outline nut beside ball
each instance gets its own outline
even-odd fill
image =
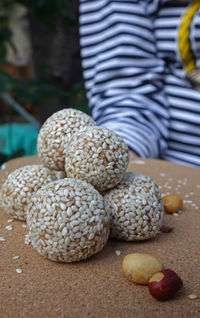
[[[182,288],[183,284],[182,280],[173,270],[169,269],[165,269],[153,275],[150,279],[148,284],[149,290],[152,296],[158,300],[166,300],[170,299]]]
[[[181,197],[177,195],[167,195],[163,197],[163,201],[165,212],[171,214],[175,213],[179,211],[183,208],[183,201]]]
[[[149,254],[141,253],[133,253],[125,256],[122,263],[122,268],[126,277],[131,281],[137,284],[140,284],[147,285],[152,275],[159,271],[163,270],[163,265],[158,259],[153,256]]]

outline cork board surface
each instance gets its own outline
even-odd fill
[[[70,264],[56,263],[42,257],[30,246],[23,242],[28,229],[24,227],[25,223],[17,220],[9,223],[10,217],[0,208],[0,236],[6,239],[0,243],[0,318],[57,318],[82,318],[86,317],[119,318],[139,317],[177,318],[200,317],[200,205],[200,169],[173,164],[165,161],[144,159],[130,161],[128,170],[140,172],[150,176],[156,181],[164,194],[171,193],[180,195],[184,201],[184,210],[178,215],[169,215],[165,213],[163,224],[174,229],[169,233],[160,232],[154,239],[141,242],[126,242],[110,239],[102,251],[85,261]],[[183,280],[184,287],[178,295],[169,301],[159,302],[150,295],[147,286],[136,285],[127,280],[122,271],[121,264],[125,255],[134,252],[149,253],[157,257],[164,263],[165,267],[175,270]],[[38,157],[32,156],[17,159],[7,162],[0,171],[0,185],[12,170],[25,165],[39,163]],[[187,295],[196,294],[199,298],[192,301]],[[11,232],[6,229],[6,225],[13,225]],[[16,272],[17,268],[23,269],[21,275]],[[121,251],[120,255],[116,255],[115,251]],[[17,259],[12,258],[19,255]]]

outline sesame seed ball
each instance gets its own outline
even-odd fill
[[[132,241],[143,240],[155,237],[159,231],[161,226],[164,210],[162,200],[162,196],[158,186],[156,184],[151,178],[145,175],[134,172],[127,172],[118,186],[108,191],[104,197],[107,208],[110,212],[111,216],[111,237],[112,237],[128,241]]]
[[[100,193],[90,184],[82,181],[68,178],[55,181],[40,189],[32,198],[29,204],[27,214],[27,223],[29,231],[29,236],[31,243],[39,254],[53,261],[68,262],[79,261],[88,258],[102,249],[106,243],[109,236],[110,228],[110,218],[109,214],[105,209],[104,200]]]
[[[49,169],[41,165],[28,165],[23,167],[22,167],[15,170],[10,173],[7,178],[3,184],[0,192],[1,204],[4,210],[10,215],[14,218],[19,220],[26,221],[26,211],[28,203],[32,195],[39,189],[44,185],[48,184],[50,182],[54,181],[56,178],[55,174]]]
[[[65,145],[70,142],[71,135],[82,127],[95,125],[95,123],[91,117],[84,113],[75,109],[67,108],[69,109],[63,109],[55,113],[47,119],[41,128],[38,135],[37,144],[37,149],[38,155],[42,161],[44,165],[51,169],[56,170],[64,171],[65,151]]]
[[[114,187],[120,182],[125,172],[128,165],[129,157],[128,147],[122,139],[114,132],[106,128],[95,126],[91,127],[83,128],[72,136],[70,144],[66,148],[66,152],[65,169],[68,177],[80,179],[92,184],[95,188],[101,192]]]

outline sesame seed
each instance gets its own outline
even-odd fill
[[[0,243],[3,242],[7,241],[6,240],[4,237],[0,237]]]
[[[4,228],[7,228],[5,229],[9,231],[13,230],[13,226],[9,225]]]
[[[31,241],[29,234],[27,234],[26,236],[25,234],[25,239],[24,243],[27,245],[28,245],[32,242]]]
[[[88,218],[88,215],[86,214],[82,214],[81,216],[81,220],[82,219],[84,220]]]
[[[18,256],[14,256],[12,259],[14,260],[19,259],[20,256],[16,255]]]
[[[187,296],[189,297],[188,298],[192,299],[190,300],[195,300],[199,298],[199,296],[195,294],[191,294]]]
[[[134,160],[136,159],[130,161],[134,164],[143,165],[146,163],[144,161],[140,160]]]
[[[66,236],[66,235],[68,231],[66,227],[64,228],[63,228],[62,232],[62,236]]]
[[[79,223],[80,222],[75,220],[71,222],[71,226],[73,227],[79,224]]]
[[[1,169],[4,170],[6,167],[6,163],[5,163],[1,165]]]
[[[77,232],[74,236],[76,239],[81,238],[81,234],[82,236],[81,232]]]
[[[115,253],[118,257],[119,256],[121,255],[121,251],[120,250],[116,250]]]
[[[91,233],[88,238],[88,240],[92,240],[94,237],[94,233]]]
[[[20,268],[17,268],[16,271],[19,275],[20,274],[24,271]]]

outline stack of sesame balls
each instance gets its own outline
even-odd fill
[[[2,208],[14,218],[27,222],[30,242],[39,254],[53,261],[66,262],[79,261],[88,258],[99,251],[105,246],[109,236],[128,241],[143,240],[156,236],[160,229],[163,215],[162,197],[159,188],[151,178],[141,174],[126,172],[129,160],[129,154],[128,147],[122,139],[114,132],[108,129],[97,126],[90,116],[80,111],[71,108],[67,108],[57,112],[47,119],[41,128],[38,137],[37,148],[42,164],[22,167],[10,173],[2,186],[0,193]]]

